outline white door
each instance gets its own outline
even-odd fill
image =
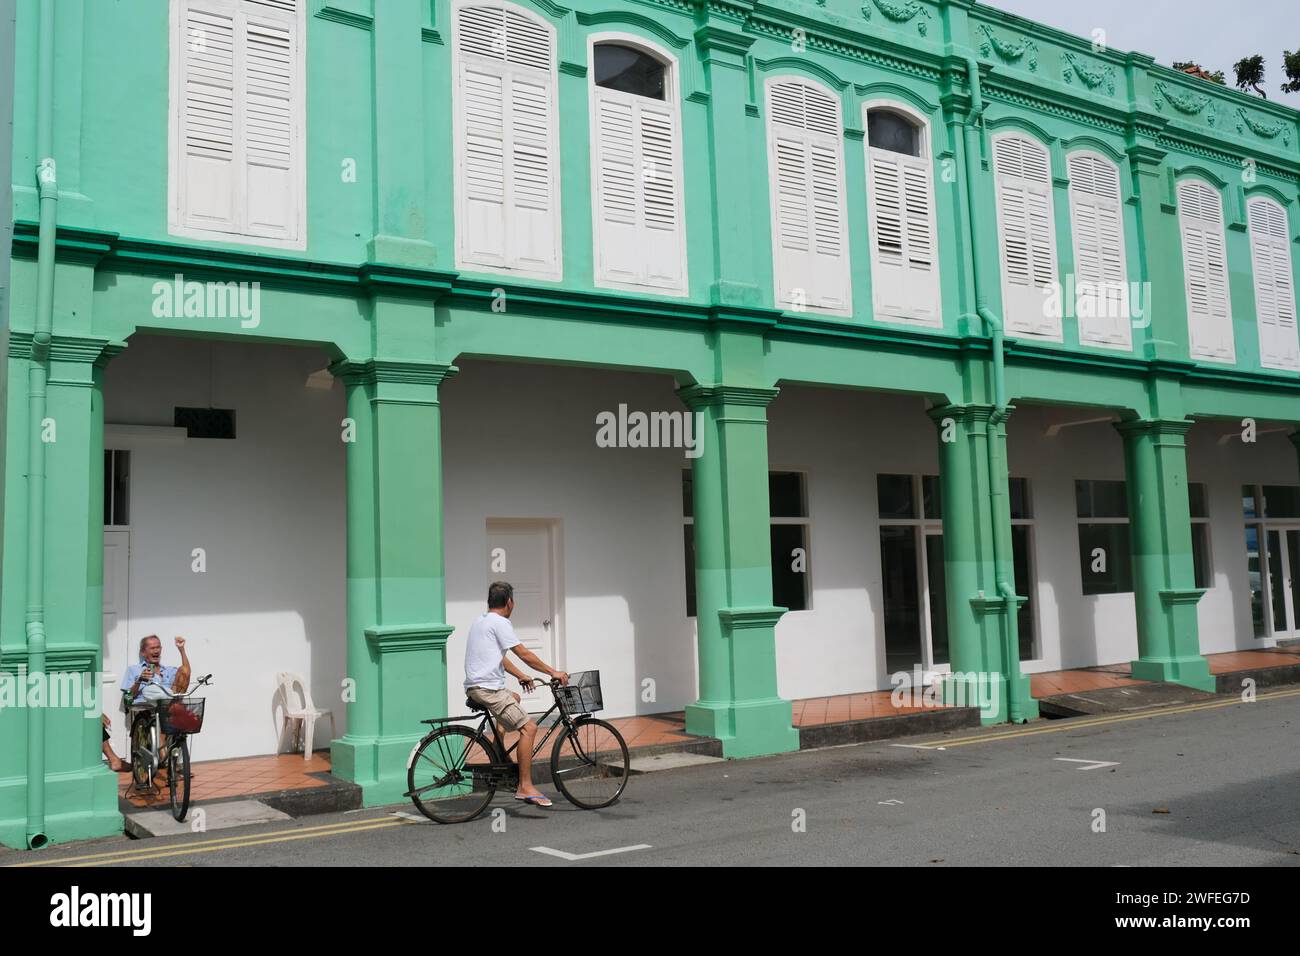
[[[120,712],[117,688],[124,670],[132,661],[129,631],[129,616],[128,612],[130,535],[129,531],[104,531],[103,590],[104,675],[101,689],[103,708],[113,721],[112,734],[116,745],[126,740],[124,717]],[[118,747],[119,756],[123,751]]]
[[[489,520],[487,526],[488,556],[488,582],[503,580],[513,585],[515,606],[511,621],[517,635],[525,647],[553,667],[559,667],[556,634],[553,559],[553,530],[548,522]],[[524,697],[524,707],[530,712],[539,713],[547,709],[553,701],[549,690],[540,687]],[[507,674],[507,688],[520,693],[517,680]]]

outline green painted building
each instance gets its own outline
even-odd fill
[[[737,758],[796,749],[790,700],[885,688],[914,672],[955,700],[987,694],[986,721],[1034,718],[1030,672],[1131,661],[1133,676],[1212,689],[1205,653],[1271,644],[1297,635],[1300,496],[1291,434],[1300,414],[1295,298],[1300,132],[1296,112],[968,0],[583,0],[568,7],[546,0],[17,0],[13,77],[13,235],[2,385],[0,673],[67,675],[102,694],[122,750],[112,690],[144,634],[186,634],[196,673],[216,673],[198,759],[274,752],[277,674],[296,673],[342,730],[330,744],[333,773],[362,785],[368,803],[398,800],[420,719],[458,707],[463,636],[494,576],[517,584],[521,636],[568,670],[600,669],[610,715],[675,711]],[[119,831],[116,779],[102,761],[99,710],[81,705],[28,706],[0,695],[0,843],[36,846]]]

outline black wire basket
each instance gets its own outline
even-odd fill
[[[593,713],[603,709],[603,701],[598,670],[571,673],[569,677],[569,683],[555,689],[557,699],[562,700],[569,713]]]
[[[201,730],[204,713],[204,698],[174,698],[158,702],[158,712],[161,731],[169,735],[189,735],[197,733]]]

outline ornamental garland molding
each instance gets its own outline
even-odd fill
[[[906,23],[918,17],[917,26],[918,33],[922,36],[927,36],[931,13],[916,0],[906,0],[900,3],[894,3],[889,0],[870,0],[886,19],[896,23]],[[872,16],[871,5],[864,2],[860,9],[863,18],[870,21]]]
[[[1070,52],[1065,52],[1063,56],[1066,62],[1063,72],[1063,79],[1067,84],[1072,83],[1075,74],[1090,91],[1096,89],[1104,84],[1108,95],[1115,95],[1115,77],[1113,67],[1106,65],[1097,70],[1089,69]]]
[[[1218,116],[1210,97],[1191,93],[1181,94],[1168,88],[1163,82],[1157,82],[1152,89],[1160,95],[1152,101],[1157,110],[1164,110],[1164,102],[1168,102],[1173,108],[1184,115],[1195,116],[1204,111],[1205,122],[1212,127],[1217,124]]]
[[[941,78],[940,71],[928,66],[889,55],[857,44],[811,32],[804,37],[804,41],[809,49],[833,53],[850,59],[885,67],[905,74],[936,81]],[[747,25],[756,33],[778,39],[783,43],[789,43],[794,36],[792,28],[778,21],[766,18],[756,12]]]
[[[991,52],[995,52],[1004,62],[1013,63],[1028,55],[1026,60],[1029,72],[1036,72],[1038,65],[1038,48],[1034,41],[1027,37],[1022,37],[1020,42],[1011,42],[1000,39],[987,24],[980,24],[980,29],[986,37],[980,44],[979,50],[981,55],[988,58]]]
[[[1237,130],[1240,134],[1246,128],[1262,138],[1272,139],[1281,134],[1283,146],[1290,146],[1290,131],[1286,123],[1280,121],[1275,124],[1263,123],[1253,119],[1243,107],[1238,107],[1237,112],[1240,118],[1237,125]]]

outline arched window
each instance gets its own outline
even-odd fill
[[[1189,329],[1190,352],[1192,357],[1230,362],[1235,362],[1235,349],[1230,306],[1222,201],[1218,192],[1207,182],[1197,179],[1184,179],[1178,183],[1177,192]]]
[[[1290,246],[1285,208],[1273,199],[1263,196],[1248,199],[1247,208],[1257,320],[1260,340],[1261,362],[1262,367],[1292,370],[1300,368],[1300,351],[1297,344],[1296,313]]]
[[[1057,288],[1058,276],[1053,212],[1050,156],[1044,145],[1022,133],[1003,133],[993,137],[993,154],[1002,277],[1004,320],[1007,331],[1061,340],[1061,314],[1049,314],[1047,292]]]
[[[892,104],[878,106],[868,103],[865,108],[867,133],[867,185],[872,257],[873,306],[876,319],[901,320],[936,326],[942,325],[933,186],[933,173],[925,121],[920,116],[906,114]]]
[[[1078,318],[1081,343],[1131,349],[1131,321],[1128,304],[1122,205],[1119,169],[1113,162],[1096,152],[1078,151],[1068,155],[1069,191],[1076,286],[1074,309]]]
[[[769,80],[767,90],[768,154],[774,254],[775,297],[778,307],[799,311],[805,310],[843,316],[852,314],[843,168],[842,127],[839,98],[824,87],[802,78],[782,77]]]
[[[592,77],[593,222],[596,285],[617,288],[649,288],[673,294],[686,294],[685,234],[682,201],[680,118],[672,76],[672,62],[666,53],[655,54],[625,39],[595,40],[592,47]]]
[[[511,5],[464,3],[456,8],[453,23],[457,267],[504,270],[539,278],[560,279],[560,208],[554,33],[549,25],[531,13]]]

